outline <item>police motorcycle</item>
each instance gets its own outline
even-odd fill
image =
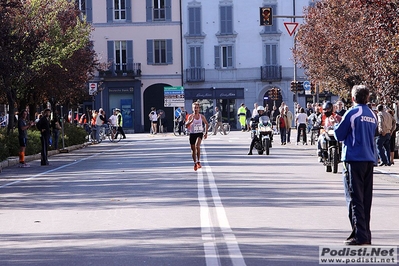
[[[251,118],[251,136],[253,140],[254,144],[254,147],[257,151],[259,155],[261,155],[265,152],[266,156],[270,154],[270,148],[272,147],[273,135],[273,131],[272,124],[269,117],[267,116],[258,116],[259,120],[258,122],[253,118]],[[257,110],[264,110],[262,106],[259,106]]]
[[[321,161],[326,168],[326,172],[330,172],[337,173],[338,169],[338,165],[340,161],[342,149],[342,143],[336,139],[334,135],[334,131],[333,126],[336,122],[333,116],[329,116],[325,118],[330,120],[331,126],[326,128],[325,132],[321,133],[319,140],[321,151]],[[332,109],[332,104],[328,101],[323,108],[325,111],[329,109],[331,104],[331,111]]]

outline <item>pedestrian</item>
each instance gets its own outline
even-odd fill
[[[272,122],[272,125],[276,125],[276,119],[277,117],[280,113],[277,107],[274,104],[272,111],[270,113],[270,118]]]
[[[218,107],[215,107],[215,114],[213,116],[215,120],[215,124],[213,134],[216,135],[220,127],[222,130],[224,135],[226,135],[226,132],[223,125],[222,118],[222,114]]]
[[[344,108],[343,102],[339,100],[339,101],[336,102],[336,108],[335,112],[342,117],[345,114],[346,110]]]
[[[239,120],[239,124],[240,122],[242,132],[246,131],[245,130],[246,124],[246,111],[244,103],[241,103],[241,105],[237,112],[237,113]]]
[[[377,138],[377,150],[379,158],[381,162],[378,166],[390,166],[390,141],[392,126],[392,117],[389,113],[384,110],[384,106],[380,103],[377,107],[378,113],[377,112],[378,124],[378,132],[379,134]]]
[[[95,128],[96,126],[96,140],[99,144],[100,140],[100,131],[102,127],[103,127],[105,122],[106,122],[105,113],[103,109],[104,108],[100,108],[96,117]]]
[[[62,123],[61,118],[58,112],[58,110],[56,110],[53,115],[53,119],[51,121],[51,127],[53,138],[53,147],[56,151],[58,148],[59,136],[61,128]]]
[[[49,139],[51,135],[50,127],[50,123],[49,119],[51,111],[50,109],[45,109],[41,117],[37,123],[36,125],[37,129],[41,132],[41,138],[40,136],[41,144],[41,165],[49,165],[48,158],[48,151]]]
[[[252,112],[252,118],[253,118],[258,115],[257,106],[258,108],[258,103],[254,103],[254,108]]]
[[[149,118],[151,122],[151,128],[152,132],[150,133],[154,134],[158,134],[157,133],[158,122],[159,114],[157,114],[156,109],[155,107],[151,107],[151,111],[148,116],[149,116]]]
[[[276,126],[278,131],[279,131],[281,139],[281,145],[286,145],[287,139],[286,141],[287,136],[286,131],[287,133],[287,129],[288,121],[287,116],[285,112],[285,108],[283,109],[282,109],[280,114],[277,116],[276,121]]]
[[[307,145],[307,134],[306,130],[307,126],[308,118],[303,107],[302,106],[299,110],[299,112],[296,116],[295,123],[297,127],[297,140],[296,145],[298,145],[300,141],[301,133],[303,138],[302,140],[304,145]]]
[[[206,120],[205,116],[199,113],[200,107],[199,102],[194,102],[192,105],[193,113],[188,116],[187,120],[185,125],[188,130],[190,134],[189,136],[189,140],[191,151],[192,158],[194,162],[194,170],[197,171],[197,169],[202,167],[200,163],[200,147],[202,140],[207,138],[208,124],[207,120]],[[204,129],[205,126],[205,131]]]
[[[29,122],[27,118],[28,114],[26,110],[20,111],[20,115],[18,121],[18,136],[20,149],[19,154],[19,159],[20,167],[30,167],[30,165],[25,163],[25,153],[27,142],[27,129],[34,125],[34,122]]]
[[[112,127],[116,128],[117,126],[117,109],[116,107],[113,111],[112,115],[109,117],[108,122],[110,123],[111,127]]]
[[[335,125],[334,136],[339,141],[343,141],[342,153],[343,171],[344,186],[347,205],[352,231],[350,235],[344,242],[347,245],[371,245],[370,216],[372,200],[373,184],[374,152],[375,153],[373,142],[375,133],[377,126],[377,118],[373,112],[367,105],[369,95],[369,91],[367,87],[363,85],[355,85],[352,90],[352,101],[355,103],[352,109],[346,111],[341,121]]]
[[[292,122],[294,120],[294,116],[292,112],[290,111],[288,106],[286,105],[285,105],[284,109],[287,117],[286,134],[287,132],[286,142],[289,143],[290,143],[291,132]]]
[[[390,141],[390,162],[392,166],[394,163],[394,157],[396,142],[396,140],[397,124],[394,113],[392,109],[389,109],[388,112],[392,117],[392,125]]]
[[[248,107],[245,107],[246,113],[246,130],[249,132],[251,129],[250,125],[252,114]]]
[[[184,107],[181,107],[181,109],[178,119],[178,132],[180,136],[182,132],[185,135],[184,125],[186,121],[187,112],[185,111]]]
[[[121,110],[117,108],[114,110],[116,111],[117,119],[117,132],[115,138],[117,137],[118,133],[120,133],[123,137],[123,139],[126,139],[126,136],[123,130],[123,118],[121,112]]]

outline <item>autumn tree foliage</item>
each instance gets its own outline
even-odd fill
[[[64,0],[30,0],[24,1],[16,0],[0,1],[0,33],[2,37],[0,41],[0,95],[6,98],[10,108],[9,113],[10,117],[14,117],[14,108],[24,108],[28,104],[34,111],[35,107],[55,98],[60,101],[69,103],[78,102],[77,97],[83,97],[85,84],[93,72],[96,64],[95,54],[91,48],[90,35],[92,29],[90,25],[80,19],[80,14],[72,1]],[[9,119],[9,130],[13,127],[13,120]]]
[[[350,90],[354,84],[364,84],[369,86],[376,100],[380,102],[390,103],[398,98],[399,81],[399,2],[391,0],[321,0],[305,10],[305,19],[296,37],[296,48],[294,52],[295,59],[306,71],[311,80],[322,87],[347,99],[350,97]]]

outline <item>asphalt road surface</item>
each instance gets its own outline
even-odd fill
[[[91,265],[186,266],[319,265],[319,246],[340,245],[350,232],[341,174],[326,173],[324,167],[317,162],[315,146],[289,144],[281,146],[277,135],[270,155],[247,155],[251,134],[235,131],[226,136],[210,136],[202,145],[202,169],[194,171],[187,136],[132,134],[117,144],[108,141],[82,149],[49,157],[50,166],[40,166],[40,160],[30,162],[31,168],[7,167],[0,175],[0,265]],[[371,227],[373,236],[372,245],[397,246],[399,241],[399,160],[395,166],[376,168],[375,175]]]

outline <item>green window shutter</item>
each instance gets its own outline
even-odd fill
[[[154,57],[153,44],[153,40],[147,40],[147,63],[148,65],[152,65],[154,62]]]
[[[214,54],[215,58],[214,57],[215,61],[215,67],[216,69],[220,68],[220,59],[221,61],[220,54],[220,48],[219,46],[215,46],[214,48],[215,56]]]
[[[166,39],[166,50],[167,48],[166,53],[167,51],[166,58],[166,63],[169,64],[173,64],[173,52],[172,39],[168,39],[167,41]]]
[[[153,21],[153,0],[146,0],[146,21],[149,22]]]

